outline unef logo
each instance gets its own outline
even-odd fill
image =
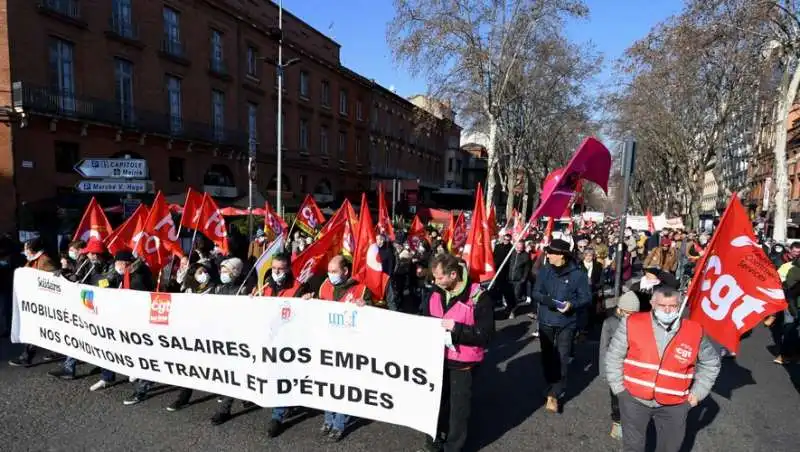
[[[329,324],[331,327],[348,328],[356,328],[357,324],[357,318],[358,312],[355,310],[350,310],[337,313],[335,312],[330,312],[328,315]]]
[[[157,324],[168,325],[171,305],[171,294],[167,293],[150,293],[151,300],[150,311],[150,324]]]
[[[688,362],[691,357],[693,353],[693,349],[691,345],[684,343],[680,343],[675,349],[675,357],[680,363],[684,364]]]
[[[92,290],[85,289],[80,291],[80,295],[83,306],[92,312],[96,314],[97,312],[97,308],[94,303],[94,294]]]
[[[291,320],[293,315],[293,314],[290,302],[285,302],[282,306],[280,311],[281,317],[282,322],[287,322]]]

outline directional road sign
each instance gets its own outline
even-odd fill
[[[153,191],[153,185],[152,181],[146,180],[83,180],[76,185],[76,189],[80,192],[87,193],[148,193]]]
[[[147,177],[148,173],[147,161],[143,159],[82,159],[74,168],[82,177],[89,178],[118,178],[143,179]]]

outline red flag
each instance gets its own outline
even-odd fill
[[[348,220],[347,216],[347,212],[345,208],[344,209],[344,203],[336,211],[332,217],[328,219],[322,227],[319,233],[319,235],[325,234],[327,232],[335,226],[337,222],[342,221]],[[344,201],[347,202],[347,200]]]
[[[384,234],[392,241],[395,241],[395,236],[392,223],[388,213],[387,207],[385,201],[385,194],[383,184],[379,182],[378,187],[378,222],[376,226],[376,232]]]
[[[226,223],[217,205],[211,196],[205,193],[204,198],[201,204],[201,213],[199,220],[196,224],[196,229],[204,235],[223,251],[224,255],[228,255],[229,251]]]
[[[737,195],[734,193],[721,219],[718,227],[697,267],[697,271],[691,283],[687,296],[692,320],[699,322],[709,336],[731,351],[737,352],[741,335],[758,325],[765,317],[788,308],[779,275],[761,247],[756,243],[750,220]]]
[[[451,238],[452,232],[455,227],[455,219],[451,211],[448,211],[449,218],[448,223],[442,231],[441,235],[442,243],[445,247],[449,249],[450,240]]]
[[[493,237],[497,235],[498,231],[497,227],[496,212],[494,204],[491,204],[490,208],[488,213],[487,224],[489,228],[490,235]]]
[[[655,232],[655,227],[653,218],[652,214],[650,210],[649,209],[646,213],[646,217],[647,221],[648,229],[651,234]]]
[[[135,239],[144,228],[144,224],[149,214],[149,210],[147,206],[143,204],[139,205],[130,217],[121,225],[106,239],[105,243],[110,254],[114,255],[118,252],[123,250],[132,251],[136,245]]]
[[[295,220],[298,227],[299,227],[310,236],[315,236],[317,232],[325,221],[325,218],[311,195],[307,194],[299,210]]]
[[[183,252],[180,246],[176,228],[172,218],[170,210],[165,201],[163,194],[159,191],[156,196],[142,231],[135,237],[136,242],[135,252],[141,259],[145,261],[153,274],[157,274],[168,262],[168,258],[172,255],[182,256]]]
[[[267,240],[271,242],[280,235],[288,234],[288,226],[284,220],[272,208],[267,200],[265,203],[265,213],[264,217],[265,225],[265,233]]]
[[[87,242],[91,238],[95,238],[104,241],[112,232],[112,228],[103,210],[99,205],[94,197],[92,197],[73,236],[73,241],[80,240]]]
[[[544,232],[543,237],[544,240],[549,242],[549,238],[552,234],[554,227],[554,216],[553,218],[552,216],[548,218],[548,221]]]
[[[358,227],[355,249],[353,257],[352,273],[353,277],[366,286],[374,296],[376,300],[382,300],[385,293],[385,289],[388,282],[388,275],[383,272],[379,254],[379,249],[375,241],[374,227],[372,221],[371,215],[368,208],[365,194],[362,194],[362,199],[360,217]]]
[[[358,225],[358,218],[356,214],[352,205],[348,199],[346,199],[342,207],[345,209],[347,218],[350,224],[351,230],[355,230]]]
[[[484,205],[481,185],[479,183],[476,193],[475,204],[471,220],[471,224],[462,256],[468,267],[470,278],[474,281],[487,281],[492,279],[495,273],[491,243],[490,230],[487,223],[484,219]]]
[[[341,221],[326,233],[322,235],[306,249],[295,257],[292,262],[292,271],[299,282],[305,283],[314,276],[324,273],[331,258],[339,254],[342,247],[342,242],[345,229],[345,222]]]
[[[409,228],[407,235],[407,240],[412,248],[416,249],[422,241],[427,241],[427,235],[424,227],[421,221],[417,215],[415,215]]]
[[[181,216],[180,225],[186,228],[193,229],[197,229],[203,209],[204,193],[196,191],[189,187],[186,197]]]
[[[455,221],[449,238],[448,247],[449,252],[456,255],[462,247],[466,244],[467,237],[466,220],[462,211],[458,216]]]

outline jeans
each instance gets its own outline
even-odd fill
[[[781,341],[779,349],[779,353],[785,357],[794,355],[797,351],[799,341],[800,343],[800,338],[798,338],[798,319],[793,317],[788,311],[784,311],[783,321],[781,333]]]
[[[610,396],[611,400],[611,417],[613,422],[619,423],[621,419],[620,409],[618,396],[616,395],[609,389]]]
[[[113,382],[115,379],[115,373],[111,371],[105,369],[101,369],[101,380],[102,380],[108,383]]]
[[[559,398],[563,396],[566,388],[570,354],[572,349],[575,330],[575,325],[560,327],[540,324],[540,334],[542,365],[546,382],[550,385],[548,396]]]
[[[473,376],[472,369],[457,370],[445,368],[443,379],[442,396],[437,431],[439,438],[444,438],[443,447],[443,452],[461,452],[467,439],[468,427],[471,411]],[[426,441],[429,446],[434,444],[435,439],[428,437]]]
[[[343,431],[347,425],[350,419],[349,415],[327,411],[325,411],[324,416],[324,424],[330,426],[334,430],[339,431]]]
[[[64,361],[63,366],[63,370],[74,375],[76,367],[77,361],[76,359],[71,357],[67,357]]]
[[[153,386],[155,382],[144,380],[137,380],[135,384],[135,388],[134,390],[136,394],[141,396],[145,396]]]
[[[288,413],[289,409],[286,407],[272,407],[271,419],[280,422],[284,421]],[[334,425],[332,420],[330,424],[328,421],[328,416],[326,412],[325,424],[330,425]],[[346,418],[342,423],[342,430],[347,422]]]

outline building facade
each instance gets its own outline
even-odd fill
[[[53,215],[82,208],[90,195],[77,193],[76,186],[81,179],[73,168],[83,158],[139,158],[147,161],[149,191],[162,190],[166,195],[183,193],[189,186],[209,192],[223,204],[239,202],[248,192],[248,152],[256,152],[255,190],[266,199],[276,199],[278,6],[271,1],[211,0],[133,1],[66,0],[16,1],[1,0],[5,30],[0,61],[5,126],[0,133],[0,196],[9,201],[0,207],[0,231],[46,228]],[[447,147],[440,138],[448,132],[437,129],[422,141],[409,133],[418,115],[415,105],[341,65],[339,45],[284,9],[283,36],[282,195],[289,210],[311,192],[321,204],[337,202],[347,193],[369,190],[374,164],[370,158],[379,159],[386,172],[406,176],[431,185],[442,185],[441,161]],[[98,195],[102,204],[118,203],[123,194]],[[153,193],[132,195],[146,200]]]

